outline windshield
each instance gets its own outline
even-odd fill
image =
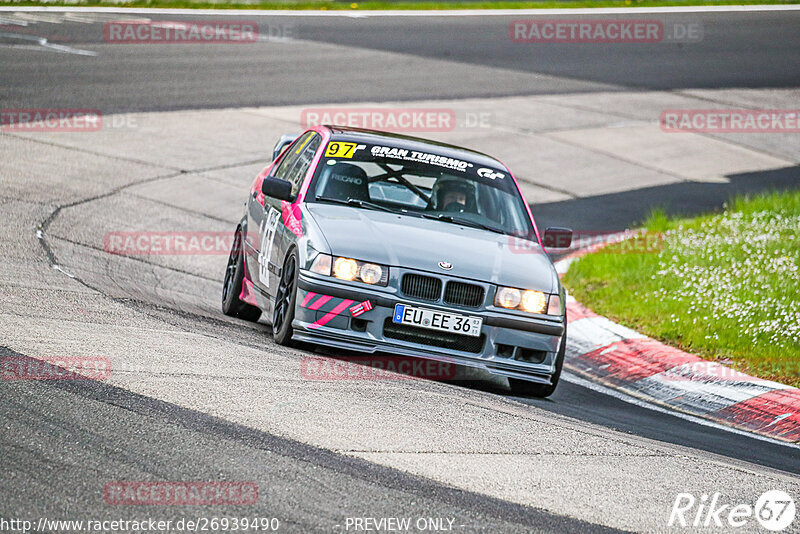
[[[361,209],[386,209],[409,215],[434,218],[442,221],[478,227],[506,234],[525,235],[532,231],[526,208],[513,180],[507,171],[441,155],[433,152],[422,152],[389,146],[330,141],[312,182],[309,197],[310,201],[346,203]]]

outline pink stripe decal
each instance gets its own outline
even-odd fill
[[[308,292],[301,303],[300,307],[306,307],[306,306],[317,294],[313,292]]]
[[[318,299],[307,307],[311,310],[316,310],[323,306],[326,303],[332,298],[331,296],[323,295]]]
[[[317,328],[325,325],[332,319],[342,311],[355,302],[354,300],[346,299],[336,306],[328,313],[310,325],[309,324],[309,328]]]

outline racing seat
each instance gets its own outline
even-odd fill
[[[368,181],[366,173],[361,167],[347,163],[337,162],[335,165],[326,169],[327,179],[325,185],[323,196],[327,198],[342,200],[354,199],[366,201],[370,200],[368,185]]]

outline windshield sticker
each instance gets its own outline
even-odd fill
[[[326,146],[325,157],[334,157],[338,158],[351,159],[357,150],[366,148],[366,145],[357,145],[356,143],[338,142],[331,142]]]
[[[300,154],[300,153],[306,145],[313,137],[312,135],[309,135],[300,145],[295,152],[295,154]]]
[[[454,170],[465,171],[474,165],[465,161],[429,153],[414,151],[400,148],[381,146],[374,146],[370,148],[372,156],[377,157],[391,158],[422,163],[427,163]]]
[[[477,170],[477,174],[481,177],[493,180],[498,178],[501,179],[506,176],[502,173],[498,172],[488,168],[481,168]]]

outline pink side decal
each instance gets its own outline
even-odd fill
[[[297,237],[300,238],[303,236],[302,224],[301,220],[302,214],[299,204],[291,204],[283,200],[281,204],[283,224]]]
[[[250,279],[247,267],[245,261],[245,272],[243,278],[241,291],[239,297],[240,300],[254,306],[258,306],[255,296],[253,284]]]

